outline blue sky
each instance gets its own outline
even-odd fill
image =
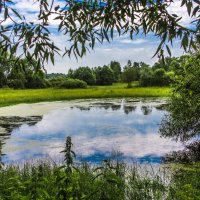
[[[77,61],[73,55],[70,59],[66,56],[63,58],[56,55],[54,67],[51,63],[45,65],[48,73],[55,72],[67,73],[70,68],[74,69],[80,66],[91,66],[89,67],[101,66],[105,64],[109,64],[111,60],[115,60],[120,62],[123,67],[126,64],[128,60],[137,61],[141,61],[145,62],[149,64],[153,64],[158,58],[152,58],[156,50],[157,46],[159,42],[158,38],[154,37],[152,33],[146,37],[139,35],[132,40],[126,35],[120,37],[116,37],[115,40],[110,43],[106,42],[102,44],[96,44],[95,49],[82,58]],[[17,0],[13,6],[16,9],[30,21],[35,21],[39,8],[37,3],[33,3],[33,0]],[[175,0],[173,4],[169,7],[168,11],[182,17],[181,24],[185,26],[189,26],[191,19],[189,18],[185,7],[180,7],[181,1]],[[63,49],[65,45],[70,45],[67,43],[68,37],[60,35],[52,31],[52,38],[59,47]],[[180,42],[175,40],[172,50],[172,56],[179,56],[183,53],[183,49],[180,49]],[[57,26],[57,22],[52,19],[56,16],[51,16],[50,22],[52,30]],[[62,6],[63,2],[59,0],[59,4]],[[58,0],[55,1],[57,4]]]

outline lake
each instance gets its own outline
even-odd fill
[[[135,162],[144,163],[160,163],[163,156],[173,150],[175,151],[183,149],[182,144],[169,139],[161,138],[158,133],[159,124],[166,113],[165,109],[166,101],[162,99],[138,99],[128,98],[126,99],[112,99],[90,100],[81,100],[62,102],[57,102],[30,104],[23,104],[0,108],[0,140],[5,143],[2,148],[3,156],[3,162],[8,163],[20,163],[29,160],[45,158],[50,158],[58,162],[62,161],[62,154],[60,153],[64,147],[66,137],[71,135],[73,144],[73,149],[77,155],[77,159],[93,163],[99,163],[111,156],[118,155],[122,159],[129,163]]]

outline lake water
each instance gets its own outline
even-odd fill
[[[5,143],[2,148],[2,152],[4,153],[3,160],[6,163],[13,163],[46,157],[51,158],[56,161],[60,161],[62,157],[61,151],[63,150],[66,137],[71,135],[73,144],[73,148],[77,155],[78,160],[82,160],[94,163],[98,163],[119,151],[122,158],[127,162],[138,162],[142,163],[147,162],[156,163],[160,163],[162,157],[167,153],[173,150],[179,150],[183,148],[182,144],[169,139],[161,138],[158,133],[159,124],[165,113],[165,101],[160,99],[104,99],[102,100],[85,100],[62,102],[31,104],[25,104],[14,106],[0,108],[0,139]]]

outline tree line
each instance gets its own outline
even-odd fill
[[[120,63],[116,61],[112,61],[107,65],[91,68],[87,66],[85,67],[80,67],[74,70],[70,69],[68,72],[67,77],[71,79],[78,79],[84,81],[89,85],[93,86],[94,85],[111,85],[114,83],[127,83],[127,88],[131,88],[133,82],[136,82],[138,86],[144,87],[149,86],[168,86],[173,83],[175,77],[175,73],[176,67],[182,65],[183,59],[190,56],[186,56],[176,57],[171,58],[167,57],[164,62],[161,60],[155,63],[151,66],[143,62],[133,62],[129,60],[123,68]]]
[[[5,57],[0,57],[1,60],[0,65],[0,88],[7,87],[17,89],[31,89],[52,87],[63,88],[86,88],[87,86],[104,85],[102,86],[111,85],[114,83],[127,83],[127,87],[131,89],[133,81],[139,86],[145,87],[148,86],[169,86],[173,81],[175,77],[174,72],[177,67],[181,65],[182,61],[186,56],[182,56],[177,58],[171,58],[169,57],[165,58],[165,62],[161,61],[161,60],[155,63],[151,66],[143,62],[133,62],[129,60],[126,65],[122,67],[120,63],[116,61],[112,61],[107,65],[91,68],[87,66],[78,68],[74,70],[73,69],[69,69],[67,74],[57,73],[47,74],[43,68],[34,60],[30,62],[26,59],[21,59],[16,62],[17,57],[10,60]]]

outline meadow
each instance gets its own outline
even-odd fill
[[[103,98],[111,98],[134,97],[166,97],[170,95],[171,88],[167,87],[139,87],[127,88],[127,84],[114,84],[111,86],[99,86],[89,87],[86,89],[59,89],[55,88],[41,89],[25,89],[21,90],[7,89],[0,89],[0,106],[7,106],[15,104],[24,103],[29,103],[57,101],[67,100],[80,99]]]

